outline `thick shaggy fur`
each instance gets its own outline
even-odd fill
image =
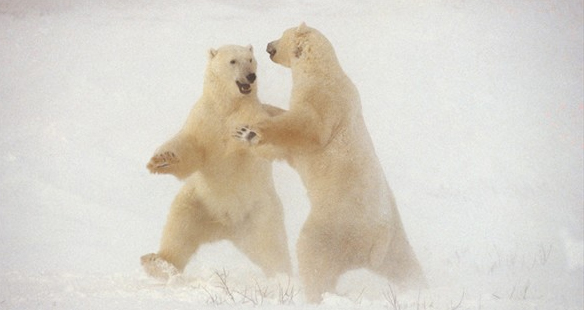
[[[269,44],[267,50],[273,61],[291,69],[293,77],[293,86],[289,111],[251,126],[239,128],[238,136],[250,142],[257,153],[267,157],[287,159],[300,175],[307,190],[311,204],[311,211],[301,231],[297,245],[300,274],[308,302],[319,302],[323,293],[334,290],[339,276],[349,269],[366,268],[386,277],[403,288],[416,288],[425,286],[425,277],[406,236],[394,198],[388,185],[363,119],[358,91],[342,70],[331,44],[321,33],[304,25],[285,31],[282,38]]]
[[[237,124],[256,121],[280,112],[277,108],[261,105],[257,96],[255,78],[256,64],[251,47],[225,46],[215,50],[210,50],[204,85],[203,94],[192,110],[182,130],[173,138],[161,146],[149,162],[148,167],[152,173],[172,174],[186,181],[171,206],[160,244],[159,253],[144,255],[141,260],[146,272],[154,277],[165,278],[181,273],[191,257],[202,244],[225,239],[230,240],[268,275],[291,272],[291,266],[283,218],[283,209],[274,187],[270,161],[253,155],[250,150],[231,138],[231,131]]]

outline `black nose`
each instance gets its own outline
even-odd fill
[[[271,57],[275,55],[276,54],[276,50],[273,46],[272,43],[270,43],[268,44],[266,49],[267,53],[269,53]]]
[[[247,80],[251,83],[255,83],[254,82],[256,79],[256,74],[254,73],[252,73],[246,76]]]

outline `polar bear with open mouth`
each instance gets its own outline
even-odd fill
[[[231,137],[232,128],[242,122],[256,121],[282,111],[277,108],[261,104],[257,96],[256,63],[251,46],[246,47],[230,45],[209,51],[209,58],[205,76],[203,94],[190,113],[184,126],[178,134],[159,148],[148,164],[148,168],[152,173],[171,174],[186,182],[171,205],[158,253],[145,255],[140,259],[147,274],[158,278],[167,279],[182,272],[191,257],[202,244],[226,239],[231,241],[269,276],[279,273],[291,273],[291,265],[284,223],[283,209],[274,186],[270,161],[253,155],[249,149]]]

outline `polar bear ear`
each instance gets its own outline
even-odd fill
[[[215,57],[217,55],[218,51],[216,49],[210,48],[212,49],[209,49],[208,53],[209,59],[211,59]]]
[[[296,29],[296,33],[299,34],[303,34],[309,31],[309,27],[307,26],[305,22],[302,22]]]
[[[253,47],[250,43],[250,45],[247,45],[246,48],[251,52],[253,52]]]

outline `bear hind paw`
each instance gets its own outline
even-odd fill
[[[171,263],[165,260],[157,254],[151,253],[141,257],[141,263],[146,273],[151,276],[158,279],[165,280],[169,280],[176,277],[180,276],[179,270]]]

